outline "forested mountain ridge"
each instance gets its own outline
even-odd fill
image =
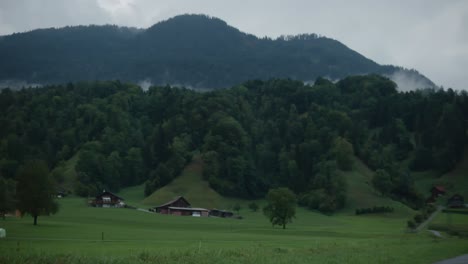
[[[451,90],[398,92],[395,83],[380,75],[348,77],[335,83],[319,77],[313,86],[287,79],[253,80],[229,89],[200,93],[185,89],[167,87],[152,87],[145,92],[135,85],[115,81],[71,83],[65,85],[47,86],[42,89],[2,90],[0,96],[0,171],[2,178],[13,179],[19,167],[29,159],[44,159],[55,172],[53,176],[59,184],[64,179],[60,172],[63,162],[78,154],[76,166],[77,180],[73,189],[76,194],[85,196],[92,195],[103,189],[117,190],[122,187],[145,183],[147,195],[165,185],[177,176],[189,161],[194,151],[200,151],[204,162],[204,177],[216,191],[224,195],[249,198],[262,197],[271,187],[286,186],[299,195],[300,204],[326,212],[337,210],[346,203],[346,182],[339,170],[350,170],[353,166],[353,156],[357,156],[375,172],[372,183],[382,194],[400,200],[413,207],[418,207],[424,199],[414,188],[411,171],[434,170],[441,174],[452,169],[461,158],[467,142],[468,96],[466,92],[457,93]]]
[[[408,70],[392,66],[382,66],[368,59],[335,40],[313,34],[281,37],[277,39],[261,38],[244,33],[228,25],[222,20],[201,15],[181,15],[159,23],[147,29],[140,29],[111,26],[82,26],[53,29],[42,29],[0,37],[0,81],[23,81],[31,83],[47,84],[94,80],[117,80],[134,82],[147,81],[154,84],[164,85],[169,84],[204,89],[226,88],[252,79],[289,78],[305,81],[312,81],[321,75],[331,79],[339,79],[351,75],[373,73],[382,74],[399,81],[402,89],[434,87],[434,83],[414,70]],[[404,87],[404,82],[408,79],[412,81],[416,87]]]

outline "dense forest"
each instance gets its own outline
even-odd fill
[[[467,141],[468,93],[449,90],[425,90],[399,93],[394,82],[377,75],[347,77],[335,83],[319,77],[313,85],[287,79],[253,80],[228,89],[200,93],[188,89],[155,86],[146,91],[135,85],[114,81],[82,82],[47,86],[40,89],[2,90],[0,94],[0,184],[10,187],[19,167],[30,159],[43,159],[54,172],[53,177],[59,185],[65,180],[58,169],[68,160],[76,155],[77,180],[72,191],[81,196],[92,195],[103,189],[118,190],[122,187],[145,183],[146,196],[165,185],[177,176],[195,154],[202,156],[204,163],[204,176],[213,188],[223,195],[250,198],[263,197],[270,188],[282,186],[290,188],[297,194],[302,205],[325,212],[332,212],[345,205],[346,185],[341,171],[352,170],[355,155],[376,172],[372,184],[382,193],[416,208],[421,205],[422,199],[413,186],[411,171],[432,170],[442,173],[452,169],[461,156]]]
[[[82,81],[119,79],[123,81],[137,83],[144,80],[159,85],[176,84],[199,89],[227,88],[252,79],[289,78],[305,81],[313,81],[319,76],[326,76],[332,79],[340,79],[350,75],[373,73],[389,75],[397,73],[421,83],[421,88],[434,87],[433,83],[419,73],[392,66],[382,66],[352,50],[336,40],[313,34],[280,37],[276,39],[261,38],[241,32],[219,19],[201,15],[181,15],[159,23],[147,29],[140,29],[112,26],[82,26],[59,28],[42,29],[0,37],[0,81],[14,80],[43,84],[51,84]]]

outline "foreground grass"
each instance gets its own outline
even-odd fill
[[[328,216],[300,209],[298,211],[297,219],[284,230],[272,227],[261,213],[241,210],[244,220],[213,218],[180,217],[147,213],[129,209],[93,208],[87,207],[83,198],[71,198],[60,199],[61,209],[57,215],[39,218],[39,226],[32,226],[32,217],[16,218],[9,218],[5,221],[0,221],[0,227],[7,229],[7,238],[0,240],[0,263],[212,263],[216,262],[221,263],[429,263],[442,259],[468,253],[468,241],[458,238],[434,239],[428,233],[412,234],[404,233],[405,218],[378,216],[358,216],[348,215]]]

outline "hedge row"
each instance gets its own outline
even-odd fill
[[[373,206],[375,207],[368,208],[364,208],[356,209],[355,214],[358,215],[365,214],[382,213],[393,212],[394,210],[394,208],[386,206]]]

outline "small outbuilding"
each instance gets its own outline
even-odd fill
[[[210,216],[219,217],[227,218],[232,217],[234,216],[233,212],[228,211],[224,210],[212,209],[210,212]]]
[[[125,207],[124,199],[115,194],[112,193],[112,192],[106,191],[105,190],[89,203],[95,207]]]
[[[464,198],[463,196],[459,194],[456,194],[454,195],[448,199],[447,206],[450,208],[461,208],[465,207]]]

